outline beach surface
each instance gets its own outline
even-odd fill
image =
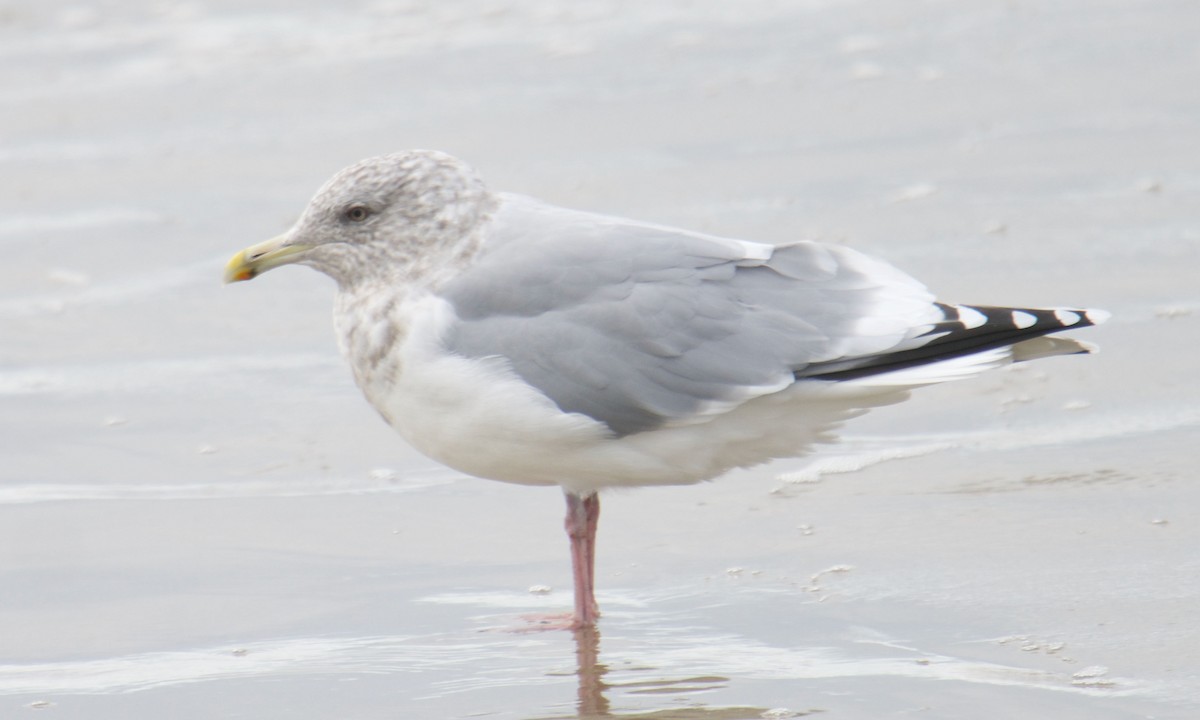
[[[23,719],[677,718],[694,720],[939,718],[1176,719],[1200,718],[1200,394],[1195,350],[1200,344],[1200,5],[1190,1],[912,2],[831,0],[554,3],[547,0],[316,3],[114,2],[67,4],[0,1],[0,717]],[[286,230],[327,176],[360,158],[417,146],[445,150],[473,163],[494,187],[572,206],[753,240],[838,242],[888,259],[955,303],[1107,308],[1111,322],[1073,335],[1103,347],[1098,355],[1048,359],[917,392],[907,403],[871,411],[814,456],[732,473],[709,484],[606,494],[596,564],[602,619],[596,633],[524,632],[523,614],[570,609],[570,574],[560,492],[468,478],[419,456],[374,414],[355,388],[330,331],[331,281],[304,268],[288,268],[243,285],[221,286],[221,269],[232,252]]]

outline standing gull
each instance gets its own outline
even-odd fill
[[[881,261],[846,248],[802,241],[777,246],[701,234],[632,220],[559,208],[523,196],[492,192],[465,163],[437,151],[409,151],[368,159],[342,170],[321,188],[289,232],[236,253],[226,268],[226,282],[245,280],[283,264],[307,264],[337,281],[334,317],[339,345],[368,401],[414,448],[449,466],[479,477],[530,485],[560,485],[566,497],[575,597],[571,628],[593,625],[599,614],[594,595],[594,554],[601,488],[693,483],[776,458],[803,456],[844,420],[905,398],[914,387],[963,378],[1018,360],[1089,351],[1082,343],[1045,334],[1102,323],[1107,314],[1098,310],[1006,308],[941,304],[916,280]]]

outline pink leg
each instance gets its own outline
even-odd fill
[[[566,491],[567,512],[565,522],[565,528],[570,539],[574,582],[575,610],[571,625],[575,628],[593,626],[600,615],[594,595],[594,575],[595,541],[599,515],[599,496],[594,493],[582,497]]]

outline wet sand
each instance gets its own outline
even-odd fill
[[[0,517],[0,717],[27,718],[753,718],[1191,718],[1200,714],[1200,486],[1194,481],[1200,411],[1194,349],[1200,340],[1200,173],[1195,41],[1200,10],[1189,2],[935,3],[838,2],[593,4],[570,10],[548,2],[351,3],[345,6],[144,2],[71,7],[17,0],[0,8]],[[407,147],[439,147],[473,162],[495,186],[569,205],[757,240],[826,239],[886,257],[952,301],[1106,307],[1115,319],[1077,336],[1104,347],[1093,357],[1052,359],[937,388],[858,419],[823,453],[685,487],[606,495],[598,561],[599,635],[520,631],[522,614],[568,609],[570,581],[559,493],[460,477],[411,451],[366,407],[333,345],[329,280],[299,268],[236,287],[219,286],[221,265],[233,251],[285,229],[326,176],[358,158]]]

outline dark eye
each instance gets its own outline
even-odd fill
[[[347,220],[353,222],[361,222],[367,219],[371,213],[370,209],[364,205],[360,204],[350,205],[344,212],[343,217]]]

